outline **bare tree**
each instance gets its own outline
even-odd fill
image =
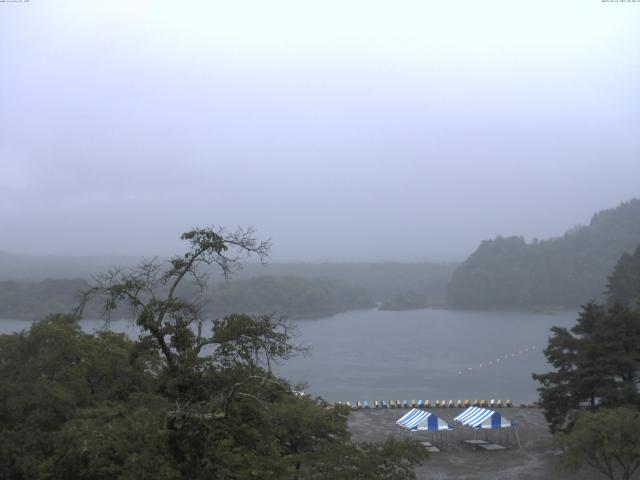
[[[102,310],[108,321],[112,312],[119,307],[128,307],[132,320],[142,329],[141,344],[160,351],[166,367],[161,371],[163,390],[176,402],[176,409],[168,416],[174,419],[183,417],[206,419],[229,415],[231,405],[237,398],[248,397],[264,405],[260,397],[274,387],[288,392],[290,388],[286,382],[272,375],[272,365],[296,352],[308,352],[305,347],[292,343],[295,327],[285,318],[271,315],[251,316],[244,314],[234,314],[215,320],[206,328],[207,323],[202,314],[202,294],[207,284],[207,267],[217,268],[226,278],[241,267],[241,260],[253,255],[264,263],[269,254],[270,242],[256,240],[253,230],[240,228],[230,233],[222,229],[196,228],[182,234],[181,239],[189,241],[189,249],[181,256],[175,256],[164,262],[157,259],[148,260],[129,270],[114,270],[95,278],[94,286],[83,292],[76,314],[80,317],[86,305],[93,300],[102,302]],[[181,288],[188,281],[195,283],[200,294],[200,301],[180,296]],[[202,351],[207,345],[212,345],[212,353]]]
[[[241,268],[241,260],[255,255],[263,264],[269,256],[270,241],[257,241],[254,230],[238,228],[230,233],[224,229],[196,228],[182,234],[181,239],[189,242],[189,249],[181,256],[174,256],[165,263],[155,259],[144,261],[130,270],[112,270],[95,278],[95,285],[82,293],[76,313],[80,317],[88,302],[94,299],[102,301],[103,312],[109,320],[111,312],[120,306],[128,307],[135,322],[161,352],[169,368],[177,368],[184,361],[198,355],[204,346],[213,343],[213,338],[204,334],[204,320],[201,314],[203,303],[179,297],[178,289],[186,280],[193,280],[202,293],[207,284],[207,272],[203,271],[204,266],[215,266],[226,277]]]

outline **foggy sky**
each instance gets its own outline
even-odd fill
[[[608,3],[598,0],[512,1],[245,1],[225,2],[32,0],[27,3],[0,3],[0,250],[18,253],[61,254],[164,254],[182,251],[178,235],[194,225],[254,226],[262,237],[273,239],[273,260],[463,260],[482,239],[514,234],[542,238],[559,235],[576,224],[587,223],[594,212],[640,195],[640,3]]]

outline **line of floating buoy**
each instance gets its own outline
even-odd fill
[[[452,400],[437,400],[433,403],[429,400],[402,400],[387,400],[369,402],[368,400],[352,402],[351,401],[341,402],[337,402],[333,405],[344,405],[354,410],[359,409],[384,409],[417,408],[466,408],[472,406],[487,408],[510,408],[514,406],[511,400],[504,401],[491,399],[490,401],[474,399],[476,400],[459,400],[455,402]],[[529,404],[521,403],[519,406],[523,408],[535,407],[535,404]]]
[[[486,362],[480,363],[478,366],[479,369],[492,367],[498,365],[506,360],[528,353],[536,349],[536,345],[531,345],[513,352],[499,356]],[[458,370],[458,375],[465,373],[473,372],[473,367],[467,367],[467,368]]]

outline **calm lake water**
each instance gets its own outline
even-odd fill
[[[509,399],[517,403],[537,400],[536,384],[531,377],[532,372],[540,373],[550,370],[542,351],[546,345],[551,325],[571,326],[577,317],[577,312],[565,312],[555,315],[542,315],[524,312],[498,312],[425,309],[400,312],[389,312],[374,310],[351,311],[328,318],[298,321],[299,340],[312,348],[310,356],[298,356],[275,368],[277,373],[293,382],[308,382],[308,392],[331,401],[410,399],[450,400],[467,399]],[[18,331],[29,326],[29,322],[0,319],[0,333]],[[138,331],[129,322],[112,322],[111,328],[136,338]],[[100,321],[84,321],[83,329],[93,332],[104,324]]]
[[[531,372],[541,373],[550,370],[543,353],[552,325],[571,326],[577,317],[576,311],[554,315],[540,315],[522,312],[489,312],[425,309],[400,312],[389,312],[373,310],[348,312],[331,318],[299,322],[300,339],[312,347],[311,357],[295,357],[278,368],[278,373],[292,381],[308,381],[310,393],[334,401],[408,399],[441,399],[510,399],[516,403],[536,401],[537,397],[537,382],[532,381]]]

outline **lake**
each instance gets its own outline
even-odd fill
[[[537,399],[537,382],[532,381],[531,372],[541,373],[550,370],[543,353],[552,325],[571,326],[577,317],[577,312],[566,312],[556,315],[542,315],[524,312],[498,312],[425,309],[399,312],[373,310],[348,312],[328,318],[298,322],[301,340],[312,347],[311,356],[293,358],[277,369],[278,373],[292,381],[308,381],[310,393],[334,401],[413,399],[447,400],[470,399],[511,399],[514,403],[531,402]]]
[[[371,310],[350,311],[328,318],[298,321],[299,340],[312,348],[309,356],[297,356],[275,368],[276,372],[293,382],[308,382],[308,392],[332,401],[428,399],[432,401],[447,399],[510,399],[515,403],[536,401],[538,384],[531,379],[532,372],[540,373],[550,370],[542,351],[546,345],[551,325],[572,326],[578,316],[574,310],[554,315],[543,315],[526,312],[469,311],[438,309],[423,309],[398,312]],[[0,331],[5,333],[29,327],[29,322],[0,319]],[[111,323],[111,329],[137,336],[137,329],[128,322],[121,321]],[[85,331],[94,331],[104,324],[96,320],[82,322]]]

